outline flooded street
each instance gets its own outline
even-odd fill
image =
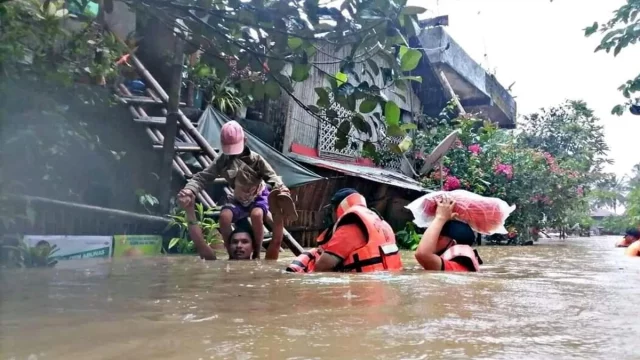
[[[479,247],[485,265],[481,274],[448,274],[419,271],[410,253],[405,254],[405,266],[412,269],[401,274],[353,275],[329,274],[297,275],[282,272],[289,258],[273,263],[237,262],[204,262],[194,257],[171,257],[119,260],[101,263],[75,263],[75,269],[3,271],[0,277],[0,359],[403,359],[640,359],[637,337],[640,332],[640,319],[637,308],[640,297],[640,259],[623,257],[623,249],[613,248],[615,237],[559,241],[528,247]]]

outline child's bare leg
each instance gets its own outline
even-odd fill
[[[226,208],[221,211],[219,219],[219,223],[220,227],[219,229],[223,239],[225,248],[229,253],[229,238],[231,234],[232,230],[233,213],[231,209]]]
[[[263,209],[259,207],[256,207],[251,210],[250,216],[254,238],[254,259],[259,259],[263,241],[264,237],[264,225],[263,221],[264,217],[264,213]]]

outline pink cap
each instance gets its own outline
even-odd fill
[[[222,126],[221,131],[220,139],[223,153],[229,155],[237,155],[242,153],[244,149],[244,144],[245,136],[244,131],[242,127],[238,122],[234,121],[229,121]]]

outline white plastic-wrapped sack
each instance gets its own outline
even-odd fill
[[[510,206],[504,201],[498,198],[486,197],[463,190],[455,190],[453,191],[441,191],[435,192],[422,196],[405,207],[412,212],[414,219],[414,223],[418,226],[424,228],[429,226],[434,219],[437,207],[437,202],[445,193],[451,200],[455,201],[454,212],[458,214],[457,220],[467,223],[475,231],[486,235],[497,234],[504,234],[508,233],[504,225],[507,218],[515,209],[515,205]]]

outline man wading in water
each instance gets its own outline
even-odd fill
[[[232,224],[247,218],[251,219],[253,234],[253,258],[259,259],[264,233],[263,223],[271,208],[274,222],[273,239],[281,242],[284,230],[284,218],[289,217],[292,221],[297,218],[295,206],[289,194],[289,190],[285,187],[281,179],[262,156],[250,150],[245,144],[245,134],[240,124],[235,121],[229,121],[222,126],[220,138],[223,152],[210,166],[195,175],[178,194],[178,202],[183,209],[194,205],[196,195],[208,184],[213,182],[217,177],[224,177],[233,191],[233,195],[228,197],[228,203],[223,206],[219,220],[220,230],[225,246],[231,257],[231,250],[229,246]],[[271,186],[273,190],[269,191],[267,184]]]
[[[231,233],[229,237],[229,242],[227,250],[229,255],[229,260],[250,260],[254,251],[254,241],[252,232],[250,227],[237,226]],[[188,223],[189,235],[193,242],[201,258],[207,260],[215,260],[217,259],[215,250],[206,243],[197,219],[194,205],[193,204],[185,208]],[[266,253],[265,259],[270,260],[277,260],[279,255],[282,237],[279,241],[274,237],[269,244]]]

